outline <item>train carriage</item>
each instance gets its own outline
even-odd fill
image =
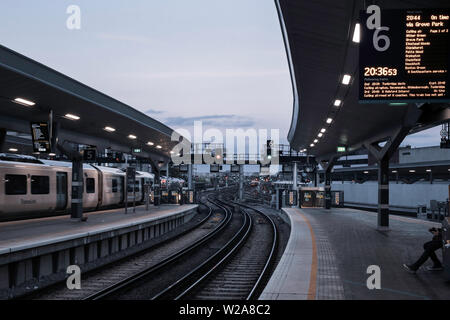
[[[69,211],[71,207],[71,184],[72,164],[68,162],[45,160],[39,160],[33,157],[16,155],[0,154],[0,209],[0,220],[19,219],[25,217],[36,217],[54,214],[61,214]],[[125,172],[121,169],[83,164],[84,183],[83,194],[83,209],[87,211],[103,208],[122,206],[125,200]],[[146,172],[137,171],[136,176],[135,190],[128,190],[127,198],[129,202],[133,202],[135,196],[136,203],[144,202],[144,184],[154,185],[154,174]]]

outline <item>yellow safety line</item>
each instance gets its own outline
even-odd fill
[[[311,236],[312,246],[312,258],[311,269],[309,285],[308,296],[308,300],[315,300],[316,296],[316,284],[318,265],[317,253],[317,249],[315,237],[312,227],[309,221],[304,214],[300,212],[300,214],[305,222],[306,222],[309,228]]]

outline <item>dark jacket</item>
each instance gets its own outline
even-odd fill
[[[442,243],[442,229],[438,228],[437,231],[438,229],[438,235],[433,236],[432,241],[434,241]]]

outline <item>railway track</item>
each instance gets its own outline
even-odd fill
[[[233,216],[232,211],[223,211],[224,217],[218,225],[214,229],[195,241],[149,267],[133,274],[113,284],[86,297],[85,300],[116,299],[144,299],[148,298],[148,291],[152,292],[152,289],[157,288],[159,284],[153,285],[154,282],[164,282],[165,278],[167,277],[167,273],[174,274],[178,274],[177,267],[184,260],[189,260],[194,252],[201,250],[201,247],[205,245],[219,234],[231,223]],[[140,288],[143,282],[145,285],[152,283],[149,290]],[[210,203],[216,204],[208,197],[209,206],[210,210],[214,210]],[[165,272],[166,276],[160,275]]]
[[[231,244],[227,254],[188,288],[176,296],[175,299],[203,300],[248,300],[257,299],[264,287],[270,272],[270,268],[273,264],[278,241],[277,229],[273,220],[267,215],[260,211],[245,205],[239,204],[244,210],[249,222],[245,229],[240,240],[235,244]],[[223,201],[221,205],[226,205]],[[267,236],[272,233],[272,237]]]
[[[90,300],[113,299],[155,299],[174,300],[183,299],[213,299],[217,300],[228,299],[244,300],[255,299],[259,296],[268,278],[275,259],[278,240],[277,227],[269,215],[246,205],[234,203],[228,199],[224,200],[212,199],[209,195],[204,203],[209,209],[209,214],[199,225],[203,226],[157,248],[129,259],[93,274],[82,280],[83,290],[58,290],[39,297],[43,299],[77,299]],[[234,212],[235,206],[240,206],[239,212]],[[225,191],[221,197],[228,196]]]
[[[32,299],[55,300],[86,299],[134,274],[135,274],[167,258],[172,253],[183,249],[187,243],[192,243],[208,234],[218,225],[222,222],[224,218],[223,214],[212,208],[208,207],[209,212],[204,216],[199,217],[198,221],[190,227],[173,237],[167,239],[141,252],[129,256],[83,275],[81,290],[68,290],[64,283],[57,284],[22,297],[21,299]]]

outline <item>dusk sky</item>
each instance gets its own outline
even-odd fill
[[[2,9],[0,13],[0,44],[38,61],[136,108],[173,128],[191,128],[194,120],[202,120],[204,125],[221,129],[232,128],[279,129],[281,142],[285,142],[292,115],[292,90],[284,46],[277,15],[273,0],[178,0],[88,1],[38,0],[2,0]],[[403,142],[414,146],[439,145],[439,126],[430,130],[409,137]],[[81,10],[81,30],[70,30],[65,26],[68,15],[65,11],[69,5],[78,5]]]

